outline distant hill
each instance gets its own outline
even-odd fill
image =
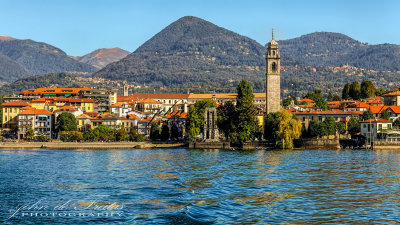
[[[282,56],[289,57],[313,66],[339,66],[348,65],[375,70],[379,70],[400,71],[400,46],[391,44],[371,45],[357,41],[345,35],[339,33],[321,32],[317,32],[315,33],[308,34],[297,38],[279,41]]]
[[[10,65],[7,73],[2,73],[1,79],[7,81],[11,81],[17,78],[35,74],[39,74],[55,72],[64,72],[68,71],[72,72],[91,73],[96,72],[95,68],[87,64],[79,62],[67,56],[67,54],[60,49],[45,43],[37,42],[30,40],[21,40],[10,37],[4,37],[0,37],[0,54],[6,56],[11,60],[20,65],[26,69],[28,73],[23,73],[21,69],[12,70]]]
[[[119,48],[102,48],[94,51],[90,53],[80,57],[73,57],[80,62],[88,64],[93,66],[98,69],[100,69],[113,62],[114,62],[118,61],[130,54],[130,52],[124,50]]]

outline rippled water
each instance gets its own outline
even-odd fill
[[[0,222],[11,224],[322,224],[392,224],[400,222],[400,152],[392,151],[331,151],[327,150],[283,151],[268,151],[264,150],[240,152],[215,150],[211,151],[179,149],[153,149],[145,150],[79,151],[47,150],[0,150]]]

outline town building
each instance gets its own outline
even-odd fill
[[[361,127],[361,135],[362,135],[368,139],[372,139],[383,138],[384,134],[388,131],[392,129],[392,122],[381,118],[376,118],[378,119],[371,119],[363,121],[360,121]]]
[[[34,136],[39,136],[43,135],[49,138],[52,138],[53,131],[54,125],[54,118],[53,113],[46,110],[40,109],[29,109],[25,110],[18,114],[18,139],[25,139],[27,136],[27,130],[31,128],[34,132]]]
[[[20,101],[13,101],[1,104],[2,108],[2,122],[3,120],[2,128],[8,130],[16,130],[18,127],[18,122],[17,117],[19,113],[23,111],[22,108],[27,106],[31,106],[30,104],[24,101],[18,100]]]
[[[330,109],[332,110],[323,111],[319,110],[309,111],[293,111],[292,109],[291,113],[295,114],[298,119],[300,120],[305,128],[308,129],[308,128],[310,121],[317,121],[321,122],[325,120],[327,117],[331,117],[337,122],[345,122],[349,121],[352,116],[358,118],[364,113],[361,111],[346,111],[335,109]]]

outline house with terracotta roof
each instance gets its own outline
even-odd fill
[[[127,116],[129,112],[133,110],[133,107],[127,102],[117,102],[117,103],[112,105],[111,108],[111,112],[119,116],[120,117],[125,117]]]
[[[146,98],[148,99],[143,99],[137,102],[137,110],[138,110],[145,113],[159,113],[163,108],[163,103],[159,101],[152,99],[150,99]]]
[[[92,117],[89,115],[85,113],[79,114],[81,115],[76,116],[77,126],[77,130],[83,132],[91,128],[91,121]]]
[[[143,135],[148,136],[150,134],[151,124],[154,123],[160,124],[161,122],[161,120],[153,117],[147,117],[149,118],[142,119],[138,121],[138,133]]]
[[[384,101],[384,105],[387,106],[400,106],[400,91],[395,91],[383,95]]]
[[[100,125],[104,125],[109,127],[113,129],[117,129],[119,126],[121,122],[120,117],[119,118],[116,114],[108,113],[104,113],[92,118],[91,119],[91,126],[93,129]]]
[[[354,101],[354,102],[347,104],[343,107],[343,110],[346,111],[360,111],[365,112],[363,111],[368,111],[370,107],[371,106],[363,102],[359,101]]]
[[[138,129],[138,123],[140,120],[140,118],[133,114],[131,114],[124,117],[120,117],[120,122],[121,120],[120,126],[125,129],[125,131],[129,132],[134,129]]]
[[[309,123],[311,120],[323,122],[327,117],[331,117],[337,122],[347,122],[353,116],[357,117],[358,118],[364,113],[361,111],[346,111],[335,109],[330,109],[332,110],[323,111],[319,110],[307,111],[292,111],[292,113],[296,115],[296,116],[302,123],[305,128],[308,129]]]
[[[43,135],[49,137],[47,138],[52,138],[54,127],[54,115],[52,112],[42,109],[28,109],[18,114],[18,139],[23,139],[27,138],[26,133],[28,129],[32,129],[35,136],[39,136]]]
[[[29,89],[21,92],[20,95],[23,96],[29,96],[33,98],[50,97],[68,97],[66,98],[73,97],[78,97],[81,90],[85,90],[90,88],[86,87],[83,87],[85,88],[45,88]]]
[[[45,109],[53,112],[54,111],[61,107],[68,105],[78,108],[83,112],[93,112],[94,108],[94,101],[93,99],[71,98],[41,98],[33,100],[32,101],[32,106],[38,109]]]
[[[140,101],[146,99],[152,99],[158,101],[162,103],[161,108],[162,106],[161,110],[162,114],[165,114],[169,112],[173,112],[178,111],[187,112],[188,108],[187,107],[189,94],[175,93],[135,93],[130,96],[127,96],[133,99],[137,99],[134,101]]]
[[[392,122],[398,118],[400,117],[400,106],[370,106],[370,111],[374,114],[375,118],[379,118],[383,116],[382,115],[383,111],[387,110],[390,114],[390,119]]]
[[[179,137],[183,137],[185,135],[185,131],[186,119],[187,113],[181,113],[178,112],[174,113],[169,113],[167,117],[168,121],[168,126],[171,132],[171,127],[175,124],[178,129]]]
[[[20,101],[13,101],[1,104],[2,108],[2,122],[3,120],[2,128],[8,130],[16,130],[18,127],[18,119],[17,117],[19,113],[25,110],[24,107],[32,106],[30,104],[24,101],[18,100]]]
[[[61,113],[66,112],[70,113],[74,115],[76,117],[84,113],[82,112],[81,108],[77,108],[73,106],[69,105],[64,105],[66,106],[63,106],[59,108],[54,111],[55,115],[55,118],[57,118]]]
[[[365,136],[368,139],[372,139],[383,138],[384,134],[388,131],[392,129],[392,121],[387,120],[380,118],[376,118],[378,119],[371,119],[363,121],[360,121],[361,129],[361,135]]]

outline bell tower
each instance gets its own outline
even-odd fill
[[[266,114],[273,112],[277,112],[281,110],[280,99],[280,56],[278,44],[274,39],[274,34],[272,30],[272,40],[268,44],[267,52],[266,57]]]
[[[124,80],[123,85],[123,96],[129,96],[129,89],[128,84],[126,80]]]

